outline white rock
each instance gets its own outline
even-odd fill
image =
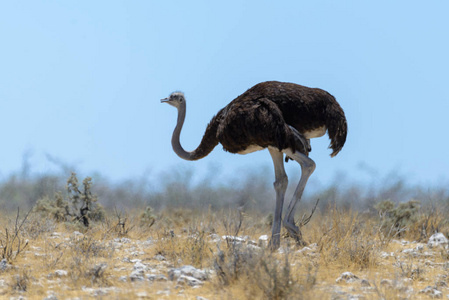
[[[216,243],[221,241],[220,238],[220,236],[216,234],[210,234],[209,237],[212,241],[212,242]]]
[[[146,271],[147,269],[147,268],[144,264],[139,261],[138,263],[137,261],[133,267],[133,270],[139,270]]]
[[[305,254],[309,252],[313,252],[313,251],[309,246],[308,248],[307,246],[297,251],[297,253],[301,254]]]
[[[55,270],[54,274],[56,275],[54,276],[60,277],[64,277],[68,275],[68,272],[65,270]]]
[[[157,292],[156,291],[156,295],[162,295],[169,296],[171,292],[170,291],[169,289],[164,289],[166,290],[161,290]]]
[[[444,281],[437,281],[435,284],[436,288],[437,287],[447,288],[448,286],[448,284]]]
[[[142,251],[134,251],[130,253],[130,255],[135,256],[140,256],[146,254]]]
[[[74,231],[73,234],[75,237],[81,238],[85,235],[83,234],[78,231]]]
[[[131,281],[144,281],[145,277],[144,279],[144,272],[141,270],[136,270],[132,271],[132,272],[129,277]]]
[[[421,252],[425,249],[424,248],[425,244],[419,243],[414,249],[416,250],[414,251]]]
[[[435,287],[431,286],[427,286],[427,287],[420,291],[419,292],[419,293],[428,295],[433,298],[442,298],[443,295],[441,291],[437,290]]]
[[[404,245],[402,246],[407,245],[411,243],[405,240],[401,240],[401,241],[394,239],[390,242],[395,243],[397,243],[402,245]]]
[[[166,258],[162,255],[158,254],[154,256],[153,259],[160,261],[166,261]]]
[[[364,279],[360,281],[360,283],[362,287],[370,287],[371,285],[368,280]]]
[[[125,243],[123,244],[127,243],[129,243],[132,241],[128,238],[115,238],[113,241],[117,243]]]
[[[222,235],[222,239],[227,241],[229,242],[233,242],[238,244],[240,243],[244,243],[246,242],[245,238],[237,237],[236,236],[224,235],[223,237]]]
[[[6,259],[2,259],[0,262],[0,270],[3,271],[9,268],[10,266],[7,262],[7,260]]]
[[[136,295],[138,298],[147,298],[148,296],[148,294],[144,291],[140,292],[137,292]]]
[[[381,253],[380,251],[380,257],[384,259],[385,259],[391,256],[392,257],[394,257],[394,253],[392,252],[390,253],[382,251]]]
[[[149,246],[154,245],[154,243],[155,241],[151,238],[147,239],[146,241],[142,242],[142,245],[145,246]]]
[[[206,280],[208,276],[207,275],[206,271],[199,269],[197,269],[192,266],[188,265],[187,265],[180,268],[175,268],[171,269],[168,271],[168,275],[170,280],[174,280],[178,278],[183,275],[193,277],[202,281]]]
[[[258,245],[261,247],[267,247],[268,245],[269,238],[268,235],[261,235],[258,240]]]
[[[316,251],[318,247],[317,243],[313,243],[307,246],[312,249],[314,251]]]
[[[448,248],[448,239],[441,233],[435,233],[430,237],[428,242],[427,244],[429,248],[440,247]]]
[[[280,254],[288,253],[290,250],[288,247],[282,247],[282,246],[278,248],[277,252]]]
[[[262,248],[258,246],[252,244],[248,244],[247,247],[247,249],[250,249],[252,251],[257,252],[262,250]]]
[[[339,283],[343,282],[350,283],[355,282],[360,280],[359,278],[352,273],[350,272],[345,272],[341,274],[339,278],[336,279],[336,282]]]
[[[188,285],[193,287],[194,286],[198,286],[203,284],[203,281],[200,280],[194,277],[185,275],[182,275],[178,278],[177,283],[179,285]]]
[[[161,274],[145,274],[146,278],[150,281],[166,281],[168,280],[167,277]]]
[[[121,290],[116,287],[112,287],[96,288],[91,288],[83,286],[82,289],[82,290],[91,294],[92,296],[96,297],[100,297],[110,294],[108,293],[112,293],[120,291]]]
[[[267,242],[268,242],[269,238],[268,235],[261,235],[258,240],[260,241]]]
[[[382,281],[381,279],[380,285],[382,286],[393,287],[393,281],[389,279],[383,279]]]
[[[147,267],[143,264],[141,262],[137,262],[133,267],[133,271],[131,273],[129,277],[131,281],[142,281],[146,278],[144,278],[144,273],[147,269]]]

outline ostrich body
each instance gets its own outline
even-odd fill
[[[198,160],[208,155],[218,143],[222,144],[224,150],[232,153],[245,154],[267,148],[273,160],[275,175],[274,188],[276,192],[276,204],[270,244],[273,249],[280,247],[280,234],[284,199],[288,181],[284,168],[284,153],[287,159],[293,159],[301,165],[301,175],[300,180],[284,216],[283,223],[289,234],[295,238],[299,243],[303,243],[301,233],[294,220],[295,209],[301,198],[308,179],[315,169],[315,162],[308,157],[311,150],[310,139],[323,136],[327,131],[330,139],[331,157],[335,156],[342,148],[345,142],[347,133],[347,124],[344,112],[333,96],[325,91],[320,89],[307,87],[291,83],[271,81],[257,84],[232,101],[215,115],[209,123],[199,146],[193,151],[189,152],[184,150],[180,143],[180,135],[186,113],[186,102],[183,93],[175,92],[161,102],[170,104],[178,109],[178,115],[177,124],[172,135],[172,145],[175,152],[178,156],[186,160]]]

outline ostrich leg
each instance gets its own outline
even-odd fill
[[[316,166],[314,161],[305,155],[299,152],[292,153],[289,148],[284,151],[288,156],[296,161],[300,164],[301,168],[301,177],[297,187],[287,209],[284,219],[284,225],[289,232],[290,236],[294,237],[299,244],[304,245],[304,241],[302,240],[302,236],[299,227],[295,225],[294,216],[296,207],[299,202],[301,198],[308,179],[315,169]]]
[[[274,218],[272,228],[272,236],[270,242],[270,248],[275,251],[280,245],[280,234],[281,226],[282,212],[285,194],[287,187],[288,183],[288,179],[284,169],[283,157],[283,153],[273,148],[268,148],[268,149],[273,161],[275,172],[275,177],[274,188],[276,192],[276,204]]]

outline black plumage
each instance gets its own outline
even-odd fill
[[[235,99],[217,113],[212,119],[207,128],[199,147],[194,151],[194,159],[199,159],[207,155],[218,143],[222,144],[224,150],[233,153],[243,152],[251,146],[259,146],[263,148],[271,146],[281,150],[289,148],[294,152],[298,151],[307,155],[308,151],[303,144],[299,142],[289,125],[296,129],[299,133],[305,136],[310,132],[319,128],[325,127],[331,140],[329,147],[333,150],[331,156],[335,156],[342,148],[346,140],[347,130],[347,124],[344,112],[333,96],[326,91],[316,88],[311,88],[292,83],[272,81],[257,84]]]

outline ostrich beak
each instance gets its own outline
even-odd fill
[[[169,98],[165,98],[160,100],[162,104],[163,103],[167,103],[169,100]]]

